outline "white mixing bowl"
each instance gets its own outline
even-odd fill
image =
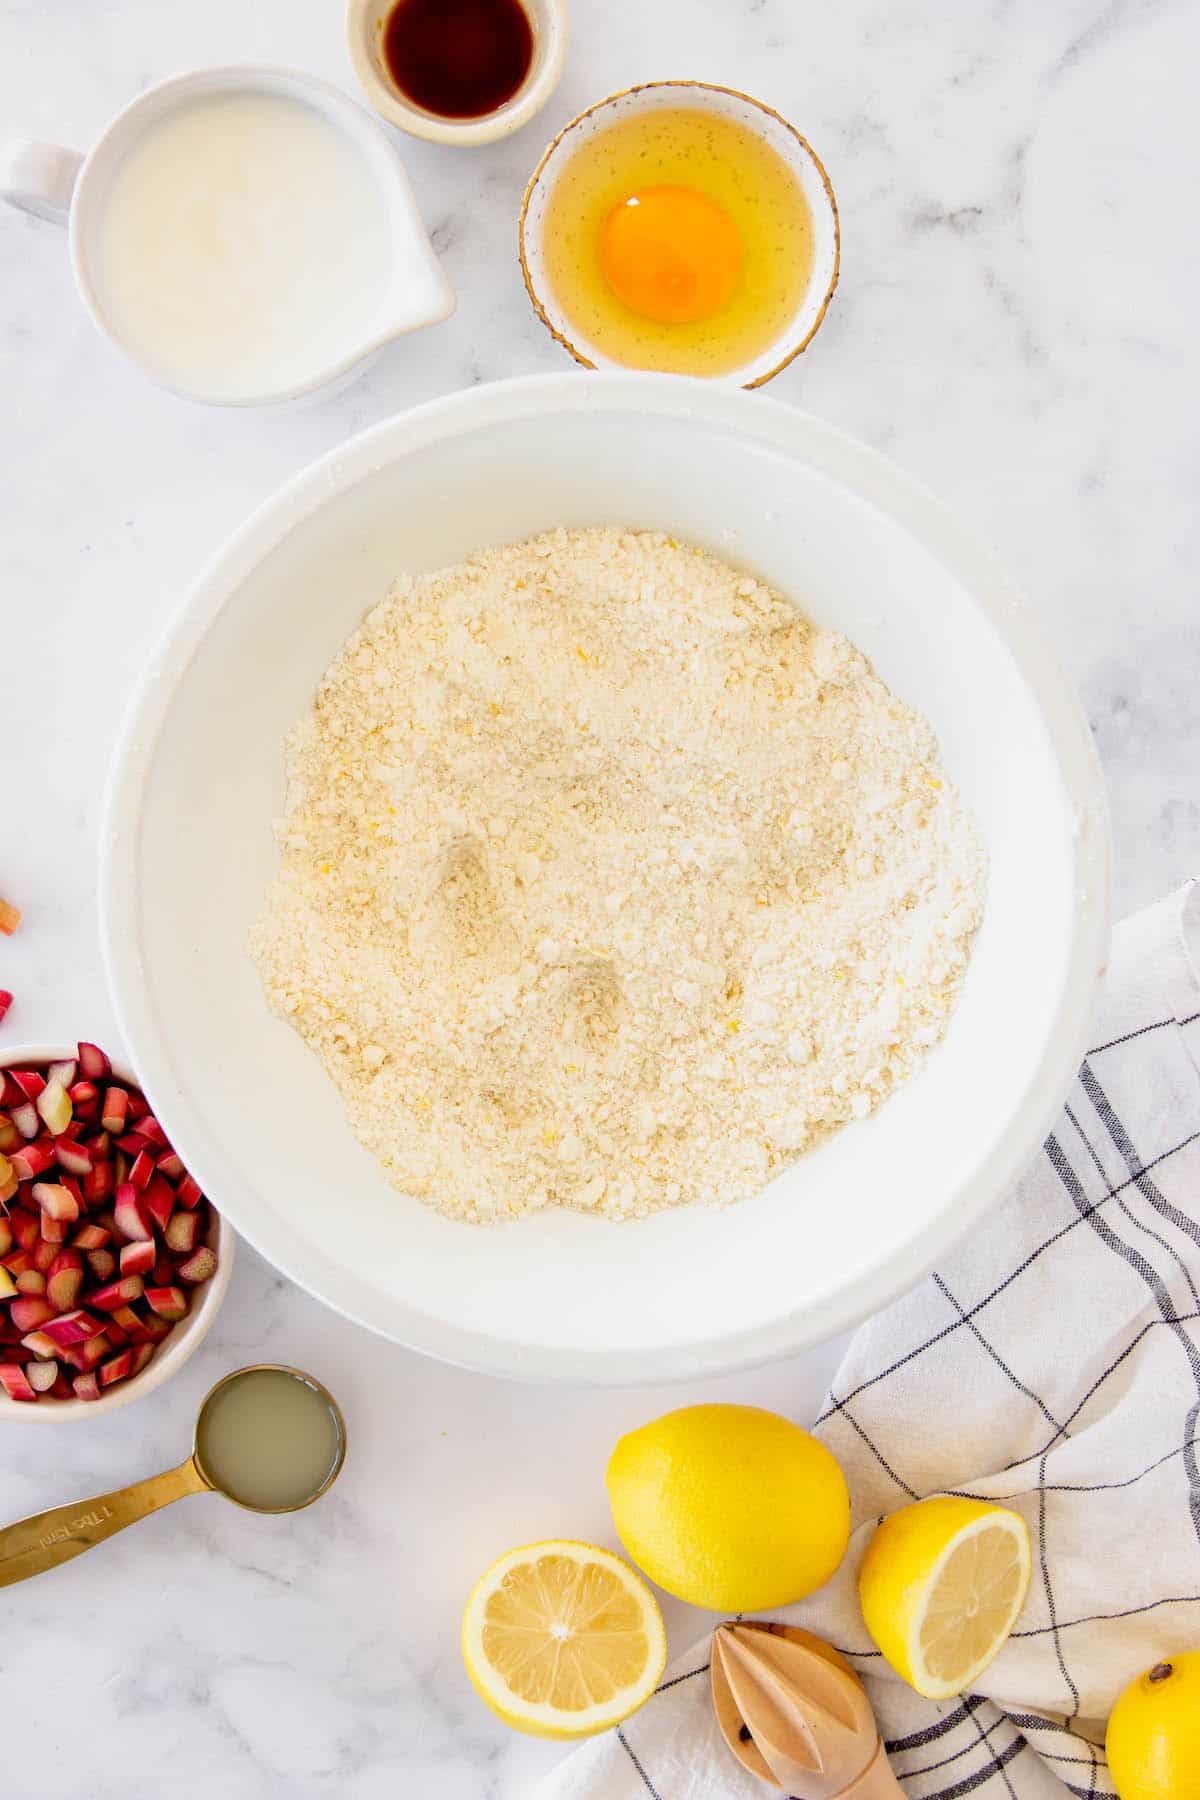
[[[180,1154],[235,1228],[309,1291],[373,1330],[425,1352],[496,1373],[565,1380],[659,1380],[733,1368],[801,1347],[857,1320],[914,1282],[1000,1193],[1037,1147],[1076,1066],[1107,942],[1109,849],[1101,779],[1081,709],[1011,588],[941,508],[870,451],[817,420],[763,397],[668,376],[568,374],[501,383],[437,401],[377,427],[317,463],[261,508],[202,574],[146,674],[112,779],[102,881],[103,933],[114,996],[133,1062]],[[320,1064],[265,1006],[245,943],[275,861],[270,822],[282,806],[282,739],[341,643],[398,572],[450,564],[474,549],[563,523],[657,527],[712,548],[788,591],[814,619],[847,632],[896,692],[933,721],[948,770],[978,817],[991,856],[988,906],[964,993],[947,1038],[920,1074],[870,1119],[842,1130],[752,1200],[730,1209],[689,1208],[624,1225],[564,1212],[485,1229],[452,1222],[393,1192],[352,1136]]]

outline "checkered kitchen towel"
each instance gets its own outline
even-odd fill
[[[1015,1191],[923,1285],[858,1331],[816,1429],[847,1471],[857,1528],[845,1564],[825,1591],[783,1615],[843,1648],[867,1683],[897,1776],[909,1800],[1059,1800],[1112,1795],[1103,1755],[1103,1721],[1122,1686],[1154,1661],[1200,1644],[1200,993],[1184,934],[1196,942],[1200,891],[1193,888],[1118,927],[1092,1048],[1042,1154]],[[923,1701],[893,1678],[864,1630],[856,1598],[857,1566],[878,1518],[912,1499],[949,1490],[994,1499],[1020,1511],[1033,1534],[1035,1569],[1029,1597],[1012,1638],[969,1698],[948,1704]],[[768,1791],[738,1768],[717,1735],[709,1707],[707,1640],[674,1662],[656,1696],[622,1729],[577,1751],[539,1788],[539,1800],[758,1800]]]

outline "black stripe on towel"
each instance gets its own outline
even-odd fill
[[[1089,1205],[1078,1177],[1054,1135],[1046,1141],[1047,1154],[1073,1202],[1105,1245],[1129,1264],[1147,1285],[1165,1322],[1172,1328],[1188,1359],[1197,1393],[1197,1401],[1189,1413],[1184,1435],[1194,1438],[1200,1411],[1200,1351],[1180,1320],[1169,1291],[1155,1269],[1140,1253],[1118,1236],[1108,1223],[1096,1215],[1096,1209]],[[1194,1478],[1195,1460],[1193,1455],[1189,1469],[1189,1511],[1194,1531],[1200,1542],[1200,1486]]]
[[[617,1729],[617,1738],[629,1756],[648,1793],[652,1796],[652,1800],[663,1800],[652,1783],[646,1771],[630,1744],[622,1728]]]
[[[1019,1379],[963,1308],[939,1273],[933,1270],[932,1278],[949,1303],[954,1307],[979,1343],[987,1352],[1013,1386],[1036,1405],[1048,1423],[1064,1438],[1069,1435],[1065,1427],[1059,1424],[1040,1396]]]
[[[954,1729],[982,1703],[979,1697],[971,1696],[951,1713],[930,1726],[902,1738],[885,1741],[885,1750],[890,1755],[923,1746],[943,1736]]]
[[[992,1779],[997,1772],[1002,1771],[1027,1747],[1025,1738],[1019,1736],[1002,1752],[992,1754],[988,1763],[973,1775],[953,1785],[936,1791],[927,1800],[959,1800],[959,1797],[973,1792]]]
[[[831,1397],[831,1403],[815,1422],[819,1425],[829,1420],[840,1404],[846,1404],[881,1382],[935,1345],[962,1328],[964,1319],[955,1319],[882,1370],[858,1384],[840,1403]],[[982,1299],[968,1310],[967,1319],[974,1317],[1002,1293],[1042,1255],[1075,1229],[1105,1201],[1088,1203],[1086,1209],[1057,1230],[1026,1256],[1020,1264]],[[1138,1175],[1145,1174],[1200,1139],[1200,1131],[1196,1131],[1152,1159]],[[1111,1197],[1115,1197],[1137,1179],[1132,1176],[1112,1189]]]
[[[978,1736],[962,1746],[950,1755],[912,1769],[894,1770],[897,1779],[907,1782],[929,1774],[960,1761],[964,1756],[975,1753],[981,1740],[986,1746],[992,1733],[1010,1722],[1002,1713],[985,1732],[980,1726],[978,1719],[973,1712],[959,1719],[961,1724],[966,1718],[976,1730]]]

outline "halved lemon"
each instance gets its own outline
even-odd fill
[[[1032,1565],[1029,1531],[1018,1514],[971,1498],[934,1497],[905,1507],[883,1521],[869,1544],[859,1575],[860,1601],[868,1630],[889,1663],[918,1693],[933,1699],[947,1699],[968,1690],[998,1653],[1011,1633],[1027,1594]]]
[[[467,1672],[479,1696],[507,1725],[536,1736],[566,1739],[585,1737],[618,1724],[651,1697],[667,1659],[665,1633],[659,1606],[645,1582],[625,1563],[604,1549],[566,1540],[543,1542],[512,1550],[491,1566],[472,1591],[463,1617],[462,1648]]]

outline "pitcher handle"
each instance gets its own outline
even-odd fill
[[[25,138],[15,138],[0,144],[0,197],[26,213],[64,225],[68,220],[73,192],[84,159],[81,154],[67,147]]]

